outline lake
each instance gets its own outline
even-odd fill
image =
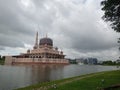
[[[92,65],[55,65],[41,64],[39,65],[9,65],[11,66],[4,65],[0,65],[0,90],[14,90],[12,89],[23,87],[40,82],[42,82],[54,80],[66,78],[80,75],[91,73],[103,71],[115,70],[119,68],[116,68],[116,66],[108,66]]]

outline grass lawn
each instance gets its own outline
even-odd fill
[[[115,70],[117,71],[110,71],[102,72],[91,74],[79,76],[65,79],[53,81],[44,83],[41,83],[34,85],[29,86],[24,88],[18,89],[16,90],[100,90],[100,88],[107,87],[111,86],[112,85],[120,84],[120,70]],[[113,89],[116,90],[120,90],[120,88],[118,89]],[[111,90],[113,90],[112,88]]]

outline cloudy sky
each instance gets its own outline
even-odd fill
[[[11,55],[18,54],[22,52],[26,52],[27,49],[32,49],[33,46],[35,41],[35,35],[37,30],[39,33],[39,38],[41,38],[48,34],[48,36],[54,40],[54,46],[58,46],[59,50],[63,50],[66,55],[71,58],[88,57],[95,57],[101,60],[115,60],[118,58],[119,54],[118,48],[117,39],[120,35],[118,34],[110,28],[108,23],[104,22],[101,18],[103,14],[101,10],[100,1],[102,0],[0,0],[0,55]]]

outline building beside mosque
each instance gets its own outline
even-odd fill
[[[31,64],[29,63],[34,64],[44,64],[42,63],[47,64],[69,64],[69,62],[66,58],[65,60],[65,54],[64,56],[63,51],[59,51],[57,47],[53,47],[53,40],[50,38],[46,36],[47,37],[41,38],[38,42],[38,31],[36,34],[35,45],[34,45],[32,50],[28,49],[26,53],[21,53],[20,55],[10,56],[6,56],[5,63],[8,64],[15,64],[24,63],[28,64],[26,63]]]

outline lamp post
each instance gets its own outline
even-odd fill
[[[120,38],[118,38],[118,42],[119,46],[118,44],[119,50],[120,52]],[[119,55],[119,59],[120,61],[120,57]]]
[[[120,51],[120,38],[118,38],[119,48]],[[120,58],[120,57],[119,56],[119,58]]]

